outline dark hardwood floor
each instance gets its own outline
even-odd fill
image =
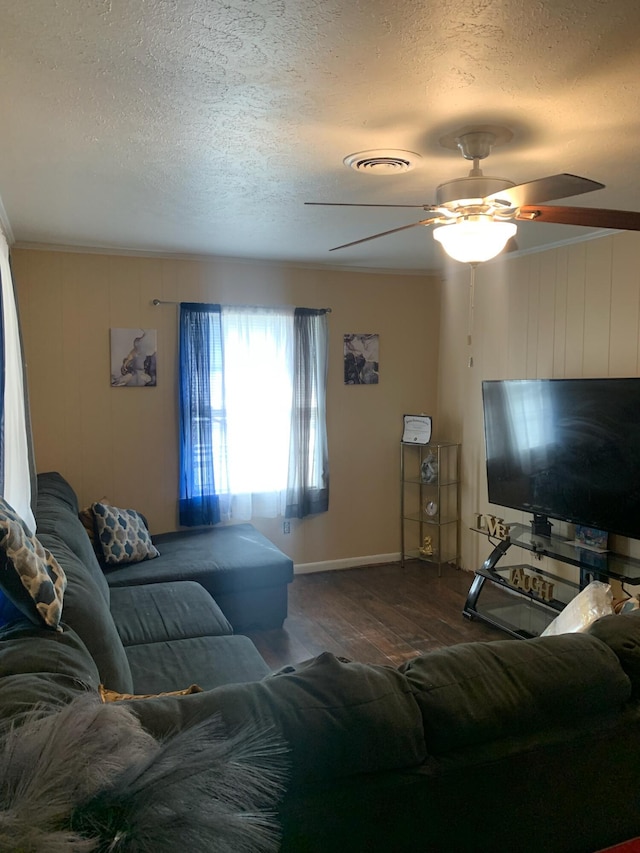
[[[474,574],[447,566],[442,567],[442,577],[432,568],[419,561],[408,561],[403,568],[397,563],[295,576],[289,587],[289,614],[282,629],[248,633],[267,662],[273,669],[312,658],[324,650],[360,662],[396,665],[419,654],[453,644],[478,640],[506,639],[508,635],[480,621],[468,621],[461,612]]]

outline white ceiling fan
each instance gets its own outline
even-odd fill
[[[571,197],[603,188],[604,184],[582,177],[566,173],[557,174],[517,185],[507,179],[484,176],[479,162],[488,156],[496,139],[496,134],[486,130],[470,130],[455,137],[455,143],[465,159],[474,161],[468,176],[448,181],[437,187],[435,204],[362,204],[311,202],[305,204],[364,207],[397,207],[420,208],[432,215],[427,218],[334,247],[329,251],[335,251],[418,226],[435,226],[433,235],[443,246],[449,256],[461,262],[476,264],[497,256],[509,244],[511,248],[517,229],[516,220],[575,225],[623,230],[640,230],[640,213],[631,211],[547,205],[548,201]]]

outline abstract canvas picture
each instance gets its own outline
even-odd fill
[[[157,350],[157,333],[155,329],[137,329],[111,328],[111,387],[152,387],[157,385],[157,370],[156,366]]]
[[[344,334],[344,384],[348,385],[369,384],[378,384],[379,378],[379,334]]]

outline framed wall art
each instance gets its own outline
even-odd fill
[[[379,334],[355,334],[344,334],[344,384],[349,385],[378,384],[379,378]]]
[[[155,329],[136,329],[112,328],[110,332],[111,354],[111,387],[154,387],[157,383],[157,371],[156,367],[157,351],[157,333]]]

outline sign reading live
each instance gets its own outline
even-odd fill
[[[504,523],[504,519],[489,515],[476,513],[476,527],[480,530],[486,530],[489,535],[505,541],[509,539],[510,525]]]

